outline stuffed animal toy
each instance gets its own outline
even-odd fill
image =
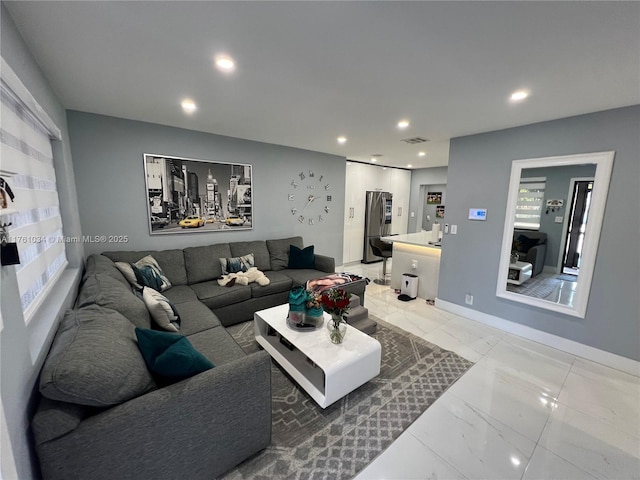
[[[236,284],[243,285],[247,285],[250,283],[255,282],[262,286],[270,285],[270,279],[261,271],[256,268],[258,267],[252,267],[245,272],[232,273],[222,276],[218,281],[219,286],[225,286],[230,287]]]

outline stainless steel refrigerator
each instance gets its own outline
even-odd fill
[[[363,257],[362,263],[369,263],[381,260],[381,257],[375,256],[372,251],[370,244],[370,239],[388,235],[391,233],[392,213],[392,200],[393,194],[389,192],[373,191],[366,191],[365,223]]]

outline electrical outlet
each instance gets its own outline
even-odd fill
[[[415,212],[412,211],[410,215],[412,219],[413,218],[415,217]]]
[[[456,235],[457,233],[457,225],[451,225],[450,227],[450,231],[452,235]]]
[[[562,223],[563,221],[563,217],[561,216],[556,216],[555,219],[555,223]]]
[[[414,258],[411,262],[411,268],[413,269],[417,269],[418,265],[418,261],[415,259]]]
[[[472,295],[468,293],[465,296],[465,303],[468,305],[473,305],[473,295]]]

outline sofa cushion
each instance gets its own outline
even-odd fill
[[[261,286],[256,283],[248,284],[251,288],[251,293],[253,298],[262,297],[277,293],[289,291],[292,286],[292,279],[280,272],[269,271],[264,273],[269,279],[270,283],[265,286]]]
[[[235,285],[231,287],[221,286],[215,281],[209,281],[191,285],[199,300],[211,309],[213,309],[241,302],[251,298],[251,289],[249,286]]]
[[[142,293],[142,298],[152,318],[158,326],[165,330],[173,332],[178,332],[180,328],[181,320],[176,308],[166,297],[159,292],[149,287],[144,287]]]
[[[290,246],[289,260],[288,269],[315,269],[314,252],[314,246],[312,245],[302,249],[299,248],[294,245]]]
[[[233,256],[228,243],[222,243],[213,245],[196,247],[189,247],[184,249],[184,258],[189,284],[193,284],[216,279],[222,277],[222,271],[219,259]]]
[[[299,237],[292,237],[283,239],[267,240],[266,242],[270,257],[271,267],[272,271],[277,271],[287,269],[289,264],[289,251],[290,245],[294,245],[302,250],[304,246],[302,237],[298,236]]]
[[[247,254],[252,253],[254,254],[255,262],[255,266],[260,270],[264,272],[272,269],[271,266],[269,253],[265,241],[251,241],[247,242],[233,242],[229,244],[230,246],[232,257],[240,257]]]
[[[162,378],[176,381],[184,379],[213,368],[214,364],[202,354],[196,350],[186,337],[174,333],[136,328],[135,331],[140,351],[150,371]]]
[[[86,259],[85,266],[85,271],[83,278],[99,273],[103,273],[115,279],[128,286],[129,282],[116,267],[113,261],[103,255],[97,254],[92,254]]]
[[[86,277],[80,288],[76,303],[77,308],[81,308],[93,304],[117,311],[125,317],[136,326],[144,328],[150,328],[151,320],[148,310],[144,302],[141,298],[137,297],[130,285],[125,285],[106,274],[101,273]]]
[[[198,301],[197,297],[195,293],[190,287],[185,285],[175,286],[168,290],[162,293],[165,297],[169,299],[174,305],[178,305],[187,302]]]
[[[186,336],[205,330],[220,326],[220,322],[216,315],[205,305],[196,299],[195,301],[178,304],[176,307],[181,318],[181,324],[180,333]]]
[[[53,400],[100,407],[119,404],[155,388],[155,383],[147,368],[136,342],[133,324],[116,311],[94,305],[80,309],[68,311],[60,324],[41,373],[40,388],[42,395]]]
[[[139,289],[145,286],[150,287],[160,292],[170,289],[172,285],[152,255],[147,255],[134,263],[120,262],[115,262],[115,265],[125,277],[131,285]]]
[[[243,350],[234,340],[224,327],[206,330],[188,337],[193,346],[216,365],[219,366],[232,361],[240,359],[246,356]]]
[[[173,250],[153,251],[140,251],[136,252],[126,251],[121,251],[105,252],[102,254],[115,262],[135,263],[142,258],[151,255],[157,262],[159,266],[166,276],[172,285],[184,285],[188,284],[183,251],[180,249],[171,249]]]
[[[232,273],[247,272],[251,268],[255,266],[255,256],[251,253],[241,257],[225,258],[221,258],[219,259],[223,276]]]

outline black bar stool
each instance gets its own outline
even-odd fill
[[[392,257],[392,244],[383,241],[379,238],[370,238],[370,244],[373,254],[383,258],[383,263],[382,278],[375,279],[374,283],[381,285],[389,285],[391,281],[387,279],[387,262],[388,258]]]

